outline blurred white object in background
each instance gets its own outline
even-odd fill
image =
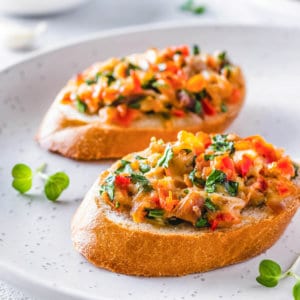
[[[75,7],[89,0],[0,0],[0,13],[20,15],[27,15],[31,16],[36,15],[43,15],[56,13],[64,11]]]
[[[37,39],[40,35],[46,31],[47,27],[46,22],[42,22],[38,23],[35,27],[28,27],[19,25],[16,23],[4,20],[0,20],[0,39],[4,46],[10,49],[16,50],[31,49],[34,45]]]

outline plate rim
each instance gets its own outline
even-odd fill
[[[287,31],[300,32],[300,27],[286,26],[275,26],[255,24],[234,24],[224,23],[216,24],[206,23],[204,24],[198,21],[193,20],[180,24],[176,21],[160,22],[148,24],[129,26],[101,31],[86,36],[73,39],[66,43],[61,42],[51,47],[48,47],[42,50],[38,50],[33,53],[29,54],[24,58],[19,59],[14,63],[1,69],[0,70],[0,76],[8,73],[15,68],[19,67],[24,64],[29,63],[39,58],[55,52],[65,50],[74,46],[103,39],[109,37],[115,37],[121,35],[140,33],[150,31],[160,32],[159,31],[184,28],[188,29],[193,27],[206,30],[218,29],[227,30],[232,30],[238,28],[250,29],[255,30],[274,31],[278,30]],[[30,293],[34,291],[43,289],[45,299],[52,299],[51,297],[55,295],[56,299],[68,299],[107,300],[107,297],[99,296],[95,297],[87,295],[78,289],[74,290],[70,288],[61,286],[54,286],[50,283],[26,272],[20,268],[0,261],[0,278],[9,283],[22,289]]]

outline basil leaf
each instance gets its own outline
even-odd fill
[[[279,280],[280,280],[282,272],[280,265],[274,261],[270,260],[262,260],[259,266],[259,272],[260,274],[256,279],[257,282],[267,287],[273,287],[277,285]]]
[[[210,198],[206,198],[204,204],[205,208],[208,210],[213,211],[213,212],[217,210],[218,208],[211,200]]]
[[[163,217],[164,213],[164,210],[158,209],[152,209],[146,208],[145,211],[146,209],[147,213],[146,217],[152,219],[159,218]]]
[[[200,217],[195,224],[196,227],[199,228],[208,227],[209,225],[209,224],[208,220],[204,217]]]
[[[56,201],[64,190],[69,186],[69,178],[67,174],[63,172],[58,172],[48,177],[44,187],[44,191],[47,198],[51,201]]]
[[[105,181],[105,184],[100,186],[100,195],[102,195],[105,191],[108,195],[111,202],[112,201],[114,200],[114,196],[115,186],[114,187],[115,179],[115,175],[111,175],[107,177]]]
[[[13,180],[12,184],[13,188],[23,194],[24,193],[30,190],[32,186],[32,181],[33,175],[32,171],[30,167],[24,164],[17,164],[13,167],[12,172]]]
[[[219,183],[224,183],[224,182],[226,179],[226,175],[224,172],[214,169],[208,177],[206,181],[205,189],[208,193],[212,193],[215,192],[216,188],[216,184]]]
[[[79,112],[84,113],[87,111],[87,104],[84,102],[77,96],[76,101],[76,107]]]
[[[165,151],[161,158],[158,161],[157,165],[161,167],[168,168],[170,160],[172,159],[174,155],[173,152],[171,145],[169,144],[165,149]]]
[[[230,181],[226,181],[225,184],[225,188],[229,194],[229,195],[234,196],[236,196],[238,194],[238,190],[239,184],[238,182]]]

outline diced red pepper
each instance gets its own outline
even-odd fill
[[[279,183],[276,187],[278,192],[281,196],[286,195],[288,192],[289,194],[289,190],[288,186],[283,183]]]
[[[129,185],[131,182],[130,178],[125,176],[119,175],[118,174],[115,178],[115,185],[120,188],[123,189],[127,189]]]
[[[137,94],[142,92],[141,82],[137,74],[134,70],[132,70],[130,71],[130,75],[132,78],[134,87],[133,88],[134,93],[138,93]]]
[[[216,114],[216,110],[214,106],[213,106],[209,100],[209,99],[206,98],[202,100],[202,104],[203,110],[206,115],[211,115],[211,116]]]
[[[179,46],[171,47],[171,49],[173,53],[174,54],[179,51],[180,51],[182,55],[187,56],[189,55],[189,46],[185,45],[183,45]]]
[[[173,115],[177,117],[181,117],[180,118],[185,116],[185,112],[183,110],[179,109],[173,109],[172,112]]]
[[[235,168],[233,160],[228,156],[226,156],[222,158],[219,165],[218,164],[217,168],[224,172],[229,180],[233,179],[233,178],[235,175]]]
[[[212,231],[213,231],[217,229],[219,222],[215,219],[211,222],[210,227]]]
[[[277,166],[284,176],[285,175],[290,176],[294,176],[295,172],[294,166],[289,158],[286,157],[281,159],[277,162]]]
[[[248,155],[244,154],[242,157],[242,160],[238,162],[237,166],[238,166],[239,172],[243,178],[244,177],[248,174],[248,173],[250,169],[253,165],[253,161]]]
[[[267,187],[268,189],[268,184],[266,180],[262,177],[258,177],[256,182],[255,182],[253,186],[254,186],[254,188],[262,192],[266,191]]]
[[[120,109],[119,110],[117,106],[117,113],[116,117],[114,121],[119,124],[126,127],[127,126],[129,126],[135,118],[139,115],[139,111],[135,110],[137,109],[133,109],[126,107],[126,110]]]
[[[252,136],[245,139],[251,141],[254,147],[254,148],[258,154],[264,157],[267,163],[271,163],[277,159],[276,151],[272,145],[265,142],[264,139],[259,136]]]

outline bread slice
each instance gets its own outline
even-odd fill
[[[243,104],[245,96],[245,82],[241,70],[234,65],[235,71],[231,71],[231,77],[226,77],[224,69],[217,71],[207,66],[209,64],[205,62],[206,56],[192,57],[188,59],[190,65],[188,70],[184,69],[187,75],[204,73],[210,80],[210,93],[218,104],[218,109],[223,100],[226,104],[226,109],[213,115],[196,113],[189,110],[184,110],[184,117],[170,114],[169,119],[165,120],[162,114],[150,112],[143,112],[141,116],[134,120],[130,124],[125,126],[112,122],[108,122],[99,116],[100,111],[106,106],[92,112],[86,113],[79,112],[74,105],[74,100],[67,99],[71,103],[65,104],[64,100],[70,93],[74,96],[79,91],[83,89],[77,85],[76,78],[70,81],[57,96],[44,118],[37,134],[36,139],[41,146],[46,149],[74,159],[83,160],[94,160],[121,157],[129,153],[142,150],[148,145],[149,139],[153,136],[169,141],[175,140],[179,130],[186,130],[194,133],[198,131],[211,132],[223,132],[237,116]],[[92,67],[77,76],[88,78],[95,75],[95,70],[105,70],[117,59],[113,59]],[[148,54],[142,55],[131,55],[128,59],[132,62],[143,65]],[[172,104],[179,100],[174,96],[179,90],[174,89],[169,96],[164,95],[163,102],[169,97]],[[238,101],[229,101],[230,92],[234,88],[238,89]],[[142,92],[150,94],[159,102],[162,94],[147,90]],[[83,90],[88,91],[93,87],[86,85]],[[95,100],[87,99],[91,102]]]
[[[186,224],[158,227],[148,223],[136,223],[126,214],[113,211],[109,205],[99,196],[99,180],[97,180],[86,196],[76,213],[72,221],[72,239],[75,249],[96,266],[116,272],[130,275],[149,276],[179,276],[192,273],[203,272],[236,263],[258,255],[273,245],[281,236],[297,210],[299,203],[299,197],[289,197],[284,200],[285,209],[275,214],[265,207],[247,208],[242,211],[243,222],[229,228],[217,229],[213,231],[209,229],[198,229]],[[110,172],[105,171],[100,177],[100,185]]]

